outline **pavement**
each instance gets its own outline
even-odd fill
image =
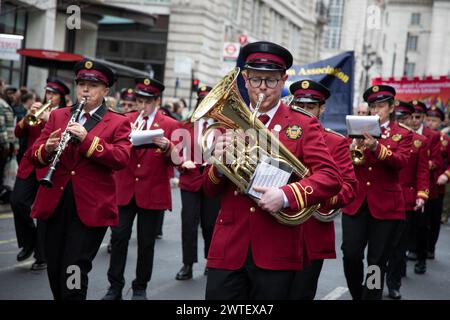
[[[147,290],[148,298],[152,300],[204,300],[206,278],[203,274],[206,261],[202,256],[203,248],[200,229],[199,233],[199,263],[194,265],[194,276],[192,280],[184,281],[175,281],[175,276],[181,266],[181,220],[180,216],[181,208],[179,189],[173,188],[173,211],[165,214],[163,233],[163,238],[156,241],[153,275]],[[31,258],[21,263],[15,261],[18,251],[12,214],[8,205],[0,205],[0,300],[50,300],[52,297],[45,271],[35,273],[30,271],[30,266],[34,260]],[[450,278],[447,274],[450,270],[450,225],[442,225],[440,237],[437,247],[435,260],[429,260],[427,273],[423,275],[416,275],[413,270],[414,262],[408,262],[407,277],[403,279],[401,291],[404,300],[445,300],[450,299]],[[325,261],[319,282],[316,299],[323,300],[351,300],[343,272],[341,248],[341,223],[339,217],[335,222],[336,237],[337,259]],[[109,238],[109,230],[93,263],[93,269],[89,275],[89,282],[88,299],[93,300],[101,299],[108,287],[108,283],[106,275],[109,263],[109,255],[106,248]],[[136,234],[133,233],[129,246],[127,265],[125,272],[126,285],[123,293],[125,299],[131,299],[131,282],[134,278],[137,250]]]

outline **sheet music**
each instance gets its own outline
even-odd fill
[[[253,186],[265,187],[274,188],[278,188],[283,186],[287,184],[290,178],[292,173],[292,169],[288,166],[282,163],[278,163],[276,160],[266,157],[262,157],[260,163],[258,164],[247,191],[248,195],[249,195],[257,199],[261,198],[262,194],[253,190]]]
[[[138,146],[146,144],[149,144],[153,142],[153,138],[157,137],[161,137],[165,134],[163,129],[157,129],[155,130],[139,130],[133,131],[130,135],[130,139],[133,146]]]
[[[363,133],[368,132],[372,137],[379,138],[381,135],[381,131],[380,120],[379,116],[361,116],[347,115],[346,120],[347,130],[349,137],[354,138],[364,138]]]

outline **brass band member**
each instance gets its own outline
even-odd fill
[[[296,210],[325,201],[340,191],[342,182],[338,169],[331,157],[324,141],[321,127],[318,120],[302,111],[290,108],[280,101],[281,93],[288,76],[285,71],[292,66],[293,57],[288,50],[276,44],[268,42],[255,42],[244,47],[242,52],[245,63],[243,75],[252,107],[256,106],[262,93],[265,97],[260,108],[259,120],[269,129],[279,133],[279,139],[295,156],[311,170],[312,174],[306,178],[279,188],[260,188],[255,185],[254,190],[263,194],[258,204],[248,196],[237,192],[234,184],[223,176],[214,166],[204,173],[204,189],[209,196],[222,196],[221,207],[216,223],[208,256],[208,277],[206,291],[206,299],[287,299],[292,282],[296,271],[304,267],[307,262],[303,239],[303,225],[287,226],[279,223],[270,213],[278,211],[284,207]],[[226,146],[232,142],[231,134],[224,134],[218,138],[215,147],[215,156],[220,158]]]
[[[72,140],[62,152],[52,178],[53,188],[40,186],[32,211],[32,217],[45,220],[47,224],[45,247],[48,275],[52,292],[55,299],[86,299],[88,283],[88,274],[92,267],[92,262],[101,244],[108,226],[118,225],[118,211],[115,189],[114,172],[125,167],[129,161],[131,144],[129,140],[130,122],[125,116],[109,111],[106,107],[104,98],[108,95],[109,87],[114,83],[114,72],[106,66],[96,61],[85,60],[75,64],[77,102],[85,101],[84,106],[78,118],[69,123],[78,108],[78,104],[72,108],[64,108],[53,111],[42,133],[33,146],[32,153],[34,163],[41,167],[45,167],[54,160],[55,153],[61,150],[60,139],[70,133]]]
[[[364,135],[364,139],[358,139],[356,146],[363,150],[365,162],[355,166],[355,171],[359,184],[359,190],[354,201],[343,209],[342,223],[343,239],[342,247],[343,253],[344,270],[349,290],[354,300],[367,299],[381,299],[384,282],[384,276],[392,242],[399,223],[405,219],[405,207],[399,175],[401,169],[407,165],[410,154],[412,135],[409,131],[397,125],[394,120],[394,106],[395,88],[384,85],[376,85],[366,90],[363,96],[369,107],[371,115],[379,115],[383,135],[378,140],[366,133]],[[367,263],[370,268],[370,275],[374,274],[377,278],[374,287],[365,280],[362,286],[364,278],[364,252],[367,245]]]
[[[34,252],[35,261],[30,268],[35,271],[46,269],[46,264],[44,249],[45,223],[38,220],[35,224],[30,216],[31,211],[31,207],[35,199],[38,187],[38,181],[45,173],[45,169],[36,169],[32,160],[31,150],[34,143],[41,133],[47,121],[51,111],[56,108],[61,108],[66,107],[65,100],[65,95],[70,93],[69,88],[59,79],[55,77],[51,77],[47,79],[44,103],[37,102],[33,103],[26,116],[21,119],[17,124],[15,130],[15,136],[26,141],[26,150],[20,161],[16,179],[10,202],[13,213],[18,244],[22,249],[17,256],[17,261],[22,261],[26,259]],[[37,111],[40,115],[35,115]]]

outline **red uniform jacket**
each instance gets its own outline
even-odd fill
[[[16,124],[15,131],[15,136],[18,138],[22,138],[26,137],[27,141],[27,149],[24,154],[20,162],[18,167],[17,178],[25,180],[29,177],[31,173],[35,170],[35,166],[32,159],[31,152],[32,147],[34,143],[40,135],[45,125],[44,121],[35,126],[30,126],[25,122],[25,118],[24,118]],[[39,175],[38,179],[46,174],[43,169],[37,169],[37,174]]]
[[[439,175],[438,176],[444,173],[450,178],[450,137],[444,133],[440,133],[440,142],[441,154],[443,158],[443,160],[441,168],[439,171]],[[445,194],[446,185],[441,185],[439,187],[438,185],[439,193],[440,194]]]
[[[335,162],[342,176],[343,182],[342,188],[339,194],[328,200],[321,211],[326,212],[333,209],[338,209],[350,203],[354,198],[357,192],[358,184],[354,171],[351,157],[349,151],[349,142],[345,137],[329,129],[325,129],[324,134],[324,139]],[[304,235],[308,257],[310,260],[328,259],[332,259],[336,258],[335,245],[335,241],[334,222],[322,222],[312,217],[303,224],[304,228]]]
[[[190,160],[196,163],[196,169],[180,169],[179,188],[182,190],[193,192],[197,192],[201,189],[203,181],[202,174],[200,170],[203,161],[202,156],[202,151],[199,145],[198,140],[198,136],[197,132],[198,122],[193,123],[185,121],[180,124],[180,128],[185,130],[186,134],[184,137],[187,141],[185,146],[186,150],[186,159],[182,159],[185,161]]]
[[[173,170],[171,156],[173,145],[164,153],[158,148],[133,147],[131,151],[131,157],[127,167],[115,173],[118,205],[123,206],[128,205],[134,196],[138,207],[150,210],[171,210],[172,206],[170,181],[170,170]],[[172,132],[178,128],[178,122],[169,117],[165,116],[160,112],[157,111],[150,130],[159,129],[163,129],[165,138],[171,139]],[[136,112],[127,114],[131,123],[135,121],[139,114]]]
[[[118,224],[118,211],[115,190],[114,170],[119,170],[125,167],[129,161],[131,145],[129,140],[130,124],[126,117],[112,112],[107,112],[102,119],[87,135],[82,143],[74,144],[70,143],[62,155],[53,176],[54,188],[47,188],[40,186],[31,212],[32,217],[45,220],[52,216],[62,196],[67,183],[72,180],[73,192],[77,210],[80,219],[87,227],[114,226]],[[59,128],[66,129],[70,116],[70,107],[52,111],[49,120],[44,129],[32,148],[33,161],[38,166],[47,166],[49,162],[46,157],[45,144],[51,132]]]
[[[215,167],[210,167],[204,176],[204,186],[206,194],[212,196],[222,195],[221,209],[217,218],[208,257],[208,267],[235,270],[241,268],[245,263],[249,248],[251,248],[254,262],[260,268],[275,270],[300,270],[307,259],[304,246],[302,225],[292,226],[282,225],[267,212],[262,211],[251,198],[237,193],[234,184],[224,177],[219,175]],[[342,181],[338,168],[331,157],[323,137],[323,131],[317,119],[294,110],[282,103],[270,123],[269,129],[279,128],[279,139],[305,166],[309,168],[312,174],[298,183],[293,183],[281,188],[288,198],[290,207],[295,210],[306,205],[310,206],[326,200],[340,192]]]
[[[438,197],[439,191],[437,183],[437,179],[441,173],[440,170],[443,165],[443,160],[441,152],[440,133],[436,131],[430,129],[424,126],[423,129],[423,135],[429,140],[430,156],[429,166],[430,172],[430,190],[429,199],[437,199]]]
[[[390,122],[389,127],[389,132],[383,132],[383,136],[378,140],[378,144],[375,152],[365,148],[364,154],[366,159],[365,165],[354,166],[356,175],[359,182],[359,190],[354,201],[343,209],[343,213],[350,215],[356,214],[366,198],[371,215],[375,218],[380,220],[401,219],[405,219],[405,205],[399,176],[400,170],[406,166],[409,160],[412,140],[412,133],[407,129],[400,127],[395,122]]]
[[[429,193],[429,181],[430,177],[429,170],[429,148],[428,139],[424,136],[412,131],[413,137],[413,141],[410,152],[410,158],[407,165],[400,172],[400,179],[403,191],[406,211],[413,211],[416,204],[416,199],[421,198],[428,201]]]

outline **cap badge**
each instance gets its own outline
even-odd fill
[[[414,145],[416,148],[420,148],[422,145],[422,141],[421,141],[417,139],[417,140],[414,141]]]
[[[417,99],[416,101],[415,99],[413,102],[414,105],[417,105],[418,103]]]
[[[400,141],[402,139],[402,135],[400,134],[396,134],[392,136],[392,140],[396,142]]]
[[[296,140],[302,136],[303,132],[302,128],[296,125],[292,126],[290,126],[285,130],[286,135],[289,139]]]
[[[133,94],[133,89],[130,88],[130,90],[129,88],[127,92],[131,94],[132,92]]]
[[[308,89],[310,85],[309,82],[310,81],[303,81],[301,84],[302,89]]]
[[[206,91],[206,87],[204,85],[203,88],[202,86],[200,90],[203,91],[201,92]]]
[[[400,104],[400,103],[397,99],[395,102],[395,106],[399,106]]]
[[[148,86],[149,84],[150,86],[150,79],[146,78],[143,83]]]
[[[376,93],[376,92],[380,92],[378,91],[380,90],[378,86],[374,86],[372,89],[372,91]]]
[[[87,69],[91,69],[93,66],[93,62],[91,61],[86,61],[84,65],[85,68]]]

